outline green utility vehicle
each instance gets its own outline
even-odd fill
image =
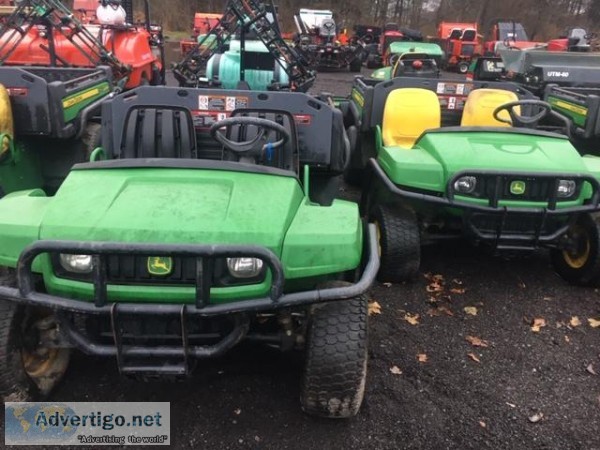
[[[520,87],[506,83],[466,83],[408,78],[398,78],[365,91],[354,90],[349,111],[363,109],[370,103],[381,102],[382,110],[373,109],[367,119],[374,127],[375,155],[369,156],[366,187],[362,201],[363,212],[376,222],[380,239],[381,257],[380,279],[397,282],[413,278],[419,269],[420,244],[464,236],[476,243],[491,247],[495,251],[524,251],[544,247],[549,248],[554,269],[568,282],[583,285],[596,284],[600,279],[600,219],[597,215],[600,199],[600,157],[581,156],[565,136],[536,129],[538,122],[555,113],[547,103],[532,99]],[[354,151],[366,151],[365,147],[355,147]]]
[[[151,376],[188,374],[200,359],[219,356],[243,341],[262,342],[285,350],[302,349],[306,355],[300,402],[307,413],[327,417],[355,416],[363,399],[367,362],[367,301],[364,294],[375,277],[379,264],[374,226],[362,225],[357,204],[335,199],[325,183],[313,183],[317,176],[334,178],[343,168],[346,155],[341,112],[307,95],[296,93],[157,87],[143,87],[108,99],[102,106],[102,146],[93,152],[89,163],[75,165],[53,196],[38,188],[14,192],[0,199],[0,389],[5,398],[20,399],[50,392],[66,371],[71,349],[114,358],[121,374]],[[20,153],[18,148],[5,154],[5,164]]]

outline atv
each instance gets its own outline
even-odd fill
[[[441,50],[437,44],[424,43],[417,46],[410,46],[405,53],[395,54],[392,59],[393,65],[384,67],[376,70],[371,74],[371,78],[380,81],[389,80],[393,78],[406,76],[430,78],[439,77],[440,73],[439,62],[442,54]],[[394,43],[389,47],[392,48],[401,43]],[[403,45],[398,47],[405,47]]]
[[[540,122],[549,115],[556,115],[549,104],[526,95],[518,86],[505,83],[455,83],[409,78],[395,78],[372,96],[385,105],[369,118],[375,126],[375,155],[369,159],[366,186],[361,203],[363,213],[377,224],[381,257],[380,281],[399,282],[413,279],[419,271],[421,245],[457,238],[465,238],[494,252],[516,252],[548,247],[555,271],[568,282],[579,285],[596,285],[600,280],[600,157],[581,156],[565,136],[537,129]]]
[[[74,166],[53,196],[38,188],[14,192],[0,199],[0,390],[5,399],[22,400],[51,392],[66,371],[71,350],[113,358],[121,374],[144,377],[189,375],[199,360],[220,356],[242,342],[266,343],[284,350],[303,350],[305,358],[300,399],[305,412],[319,416],[341,418],[356,415],[364,395],[367,364],[367,300],[364,294],[375,278],[379,264],[374,225],[363,226],[357,204],[334,199],[337,190],[330,191],[313,182],[316,172],[333,178],[344,168],[345,152],[341,112],[306,94],[201,88],[142,87],[107,99],[102,108],[102,145],[91,154],[89,162]],[[4,99],[0,124],[9,123],[10,104]],[[10,143],[10,128],[1,130],[3,143]]]

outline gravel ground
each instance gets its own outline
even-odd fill
[[[600,319],[600,295],[597,290],[569,287],[552,272],[546,252],[537,252],[525,258],[505,259],[488,255],[459,241],[425,249],[420,279],[409,285],[374,285],[369,296],[381,306],[381,313],[370,317],[370,359],[366,398],[359,416],[349,421],[315,420],[303,414],[298,406],[301,355],[282,354],[265,347],[245,345],[221,359],[201,364],[191,379],[180,382],[153,382],[141,383],[119,377],[115,362],[78,355],[64,381],[50,400],[63,401],[170,401],[173,447],[211,449],[360,449],[600,449],[600,375],[600,328],[591,328],[588,318]],[[353,74],[345,73],[321,73],[314,90],[348,94]],[[532,328],[534,318],[546,321],[537,333]]]

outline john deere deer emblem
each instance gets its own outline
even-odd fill
[[[521,181],[513,181],[510,185],[510,190],[511,194],[516,195],[521,195],[525,194],[526,186],[525,182]]]
[[[149,274],[157,276],[167,276],[172,272],[173,266],[172,258],[168,257],[149,257],[147,261],[147,269]]]

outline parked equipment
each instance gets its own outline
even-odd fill
[[[299,51],[287,44],[281,35],[273,2],[260,2],[253,0],[230,0],[220,21],[174,68],[174,75],[181,86],[221,86],[227,88],[232,88],[242,85],[255,90],[292,90],[304,92],[310,88],[315,78],[315,73],[308,67],[308,62]],[[219,52],[224,42],[230,42],[228,51]],[[215,40],[216,44],[206,44]]]
[[[462,74],[466,74],[470,64],[474,55],[481,55],[483,51],[482,45],[478,31],[477,23],[456,23],[442,22],[438,27],[438,39],[446,54],[446,59],[445,64],[447,69],[456,71]]]

